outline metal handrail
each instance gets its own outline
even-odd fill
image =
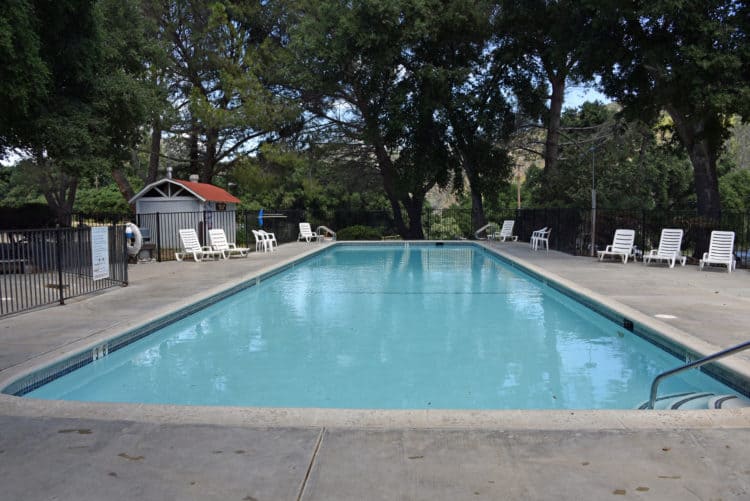
[[[664,372],[656,376],[653,381],[651,386],[650,397],[647,409],[653,409],[655,404],[659,384],[663,379],[690,369],[696,368],[719,359],[744,350],[750,348],[750,340],[735,346],[702,358],[679,367]]]
[[[322,225],[317,227],[316,232],[318,234],[319,238],[324,238],[322,237],[330,236],[335,242],[336,238],[336,232],[327,227],[327,226]]]

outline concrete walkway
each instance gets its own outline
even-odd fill
[[[190,407],[38,401],[2,395],[0,401],[0,499],[118,500],[143,499],[289,500],[598,499],[616,497],[650,499],[748,499],[750,495],[750,410],[658,412],[628,411],[331,411],[311,409],[263,409]],[[317,249],[320,245],[284,244],[277,252],[221,262],[140,264],[129,267],[131,285],[54,307],[0,320],[0,381],[7,381],[69,353],[77,351]],[[490,244],[503,254],[595,296],[642,321],[651,322],[690,345],[706,352],[745,340],[750,311],[750,276],[747,271],[698,273],[695,266],[671,269],[637,264],[599,263],[592,259],[529,250],[528,244]],[[750,358],[746,353],[733,362],[745,369]],[[656,319],[657,314],[672,315],[672,319]]]

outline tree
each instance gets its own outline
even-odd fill
[[[578,81],[590,78],[591,74],[585,62],[591,49],[586,42],[586,36],[591,31],[593,19],[597,11],[597,3],[577,0],[504,0],[499,2],[500,10],[497,20],[497,59],[503,63],[498,66],[504,70],[506,62],[511,62],[516,69],[516,91],[521,110],[534,119],[540,111],[546,133],[543,155],[544,160],[543,187],[547,198],[554,198],[564,186],[556,183],[565,178],[557,173],[560,150],[560,124],[566,86],[570,80]],[[547,108],[540,108],[539,97],[549,104]]]
[[[750,64],[750,48],[748,36],[750,13],[747,3],[733,0],[663,0],[626,2],[612,1],[609,7],[597,21],[601,25],[594,31],[602,34],[598,44],[603,87],[606,93],[619,100],[628,116],[655,120],[661,110],[666,110],[672,120],[676,135],[684,146],[693,166],[698,215],[719,219],[721,210],[716,164],[728,135],[732,116],[736,113],[747,119],[750,115],[750,87],[748,75]]]
[[[151,12],[158,25],[158,35],[169,58],[163,76],[155,75],[155,79],[162,79],[169,90],[169,98],[176,119],[169,124],[155,116],[152,122],[151,164],[155,164],[155,156],[161,140],[161,129],[179,138],[186,138],[186,158],[182,158],[185,170],[199,174],[201,181],[209,182],[222,171],[229,171],[237,160],[257,148],[262,141],[279,137],[275,133],[296,120],[299,112],[293,102],[270,90],[264,74],[264,58],[271,58],[274,47],[279,45],[279,32],[273,4],[239,2],[227,0],[209,3],[186,0],[171,0],[156,3]]]
[[[510,160],[505,146],[514,128],[516,116],[503,93],[510,76],[508,69],[493,65],[492,56],[488,48],[494,16],[493,2],[467,2],[452,2],[450,8],[437,18],[437,25],[433,36],[421,44],[420,58],[427,62],[433,81],[432,88],[445,94],[437,100],[438,117],[444,117],[447,131],[446,139],[462,171],[454,173],[453,186],[459,191],[463,188],[465,176],[469,184],[472,214],[472,225],[475,230],[487,223],[484,211],[484,198],[489,195],[495,195],[510,173]]]
[[[290,46],[296,77],[293,85],[315,123],[335,131],[334,137],[362,146],[363,169],[374,165],[382,178],[383,188],[390,204],[399,233],[405,238],[423,238],[421,216],[426,194],[435,185],[446,186],[460,165],[457,153],[450,143],[451,124],[446,119],[445,105],[453,90],[451,71],[466,72],[467,61],[460,61],[458,55],[467,53],[468,44],[475,36],[476,26],[471,24],[487,4],[483,2],[406,1],[402,0],[347,2],[330,0],[322,2],[304,2],[290,33]]]
[[[38,20],[35,16],[33,2],[26,0],[7,0],[0,11],[0,79],[0,158],[5,154],[7,149],[20,146],[22,142],[23,129],[46,94],[50,75],[48,68],[41,56]]]

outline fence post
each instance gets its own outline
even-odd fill
[[[112,226],[113,230],[113,234],[115,235],[115,242],[118,237],[119,233],[119,238],[122,238],[123,245],[122,246],[122,252],[121,256],[123,256],[122,265],[124,273],[123,274],[124,282],[123,280],[123,285],[126,286],[129,284],[128,275],[128,260],[127,243],[127,239],[123,237],[125,234],[124,227],[118,232],[118,227],[114,222]],[[137,261],[137,254],[136,256],[136,263]]]
[[[244,224],[244,238],[245,246],[248,247],[250,243],[248,233],[248,212],[247,210],[243,210]]]
[[[158,211],[156,214],[156,238],[157,258],[157,262],[161,262],[161,242],[160,219],[160,214]]]
[[[62,274],[62,247],[61,234],[62,228],[58,225],[56,229],[56,255],[58,274],[58,279],[59,301],[60,305],[64,305],[63,275]]]

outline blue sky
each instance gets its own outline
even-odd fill
[[[589,86],[579,85],[569,85],[565,94],[564,108],[576,108],[586,101],[593,101],[598,100],[603,103],[608,103],[612,101],[604,95]]]

